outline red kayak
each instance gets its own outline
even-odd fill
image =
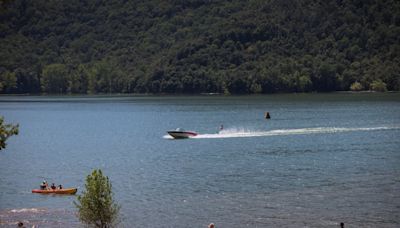
[[[77,188],[64,188],[62,189],[44,189],[45,190],[38,189],[34,189],[33,188],[32,193],[51,194],[75,194],[77,192]]]

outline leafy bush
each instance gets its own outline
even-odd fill
[[[361,91],[363,88],[361,84],[362,83],[360,83],[356,81],[356,83],[355,81],[352,85],[351,83],[350,90],[353,91]]]
[[[381,92],[386,92],[387,90],[386,82],[385,84],[384,82],[380,80],[376,80],[374,81],[370,84],[370,86],[371,90]]]
[[[81,222],[82,222],[89,226],[102,228],[113,227],[117,225],[118,214],[120,208],[114,201],[112,195],[112,187],[108,177],[103,175],[101,170],[94,170],[91,174],[87,176],[85,186],[86,190],[77,198],[78,202],[73,202],[78,209],[78,216]]]

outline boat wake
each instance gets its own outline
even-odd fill
[[[46,209],[42,208],[24,208],[20,209],[13,209],[8,212],[12,213],[37,213],[46,212]]]
[[[195,137],[192,137],[192,139],[230,138],[255,137],[278,136],[296,135],[319,134],[339,133],[343,132],[364,131],[372,131],[393,130],[400,129],[400,126],[394,126],[390,127],[381,127],[359,128],[325,127],[311,128],[289,129],[281,129],[266,131],[253,131],[242,129],[227,129],[215,134],[200,134]]]

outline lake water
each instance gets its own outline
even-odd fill
[[[6,121],[20,124],[20,135],[9,138],[7,149],[0,151],[0,227],[15,227],[18,221],[42,227],[80,227],[73,202],[76,196],[55,196],[32,194],[30,189],[37,188],[43,179],[68,187],[78,187],[78,195],[84,190],[85,177],[94,169],[99,168],[111,179],[115,199],[121,206],[121,227],[205,227],[212,222],[218,227],[338,227],[341,221],[348,227],[400,227],[400,94],[306,94],[247,96],[105,97],[52,97],[0,96],[0,113]],[[193,139],[174,140],[167,136],[166,131],[179,127],[201,133]],[[263,118],[266,111],[272,115],[270,121]],[[222,123],[225,129],[218,134],[218,128]]]

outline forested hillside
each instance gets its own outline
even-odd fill
[[[246,93],[301,92],[316,91],[357,90],[400,90],[400,0],[249,0],[245,1],[203,0],[63,0],[0,0],[0,93],[195,93],[212,92],[237,94]]]

